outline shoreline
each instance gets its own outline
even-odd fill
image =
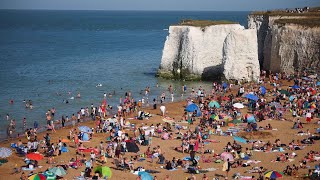
[[[272,133],[270,137],[259,139],[265,142],[269,141],[273,142],[277,138],[281,138],[281,140],[284,144],[288,144],[293,139],[299,141],[306,137],[302,136],[296,136],[297,130],[291,129],[292,123],[294,122],[268,119],[263,121],[259,122],[259,126],[265,127],[269,123],[278,130],[264,130],[261,132],[267,132]],[[276,157],[277,153],[254,152],[253,160],[263,161],[261,163],[253,166],[262,166],[268,169],[283,170],[287,164],[299,164],[299,160],[303,157],[305,153],[311,150],[320,151],[319,147],[319,142],[317,142],[311,146],[306,146],[304,150],[295,151],[298,156],[293,162],[285,163],[278,163],[272,162]],[[150,163],[147,161],[134,163],[136,167],[140,166],[161,172],[153,175],[155,175],[162,180],[167,174],[172,178],[180,180],[184,179],[190,175],[180,168],[175,171],[169,171],[164,169],[159,165],[155,163]],[[165,153],[166,159],[170,160],[174,157],[179,158],[190,155],[188,154],[183,154],[172,149],[181,144],[181,141],[176,139],[172,140],[164,140],[154,136],[151,147],[159,145],[162,147]],[[151,118],[142,120],[132,119],[137,113],[136,112],[125,118],[130,121],[131,124],[136,124],[139,128],[143,125],[149,126],[152,124],[160,123],[164,124],[163,118],[160,114],[159,106],[154,110],[151,106],[142,108],[145,112],[149,112],[152,116]],[[37,168],[35,172],[43,171],[47,168],[66,163],[76,154],[71,142],[68,146],[69,152],[54,157],[55,164],[45,164],[46,159],[38,162],[43,168]],[[169,102],[165,103],[167,110],[167,116],[174,119],[178,125],[184,111],[184,107],[187,103],[183,100],[176,102]],[[21,157],[13,155],[8,158],[9,162],[1,166],[0,173],[5,177],[9,177],[17,179],[20,174],[10,175],[16,163],[20,167],[23,163]],[[216,140],[216,143],[209,143],[206,147],[212,150],[216,153],[220,153],[224,151],[223,148],[227,142],[233,142],[233,136],[223,136],[213,135],[210,139]],[[131,174],[133,173],[116,170],[112,159],[108,157],[106,165],[112,169],[113,175],[112,179],[120,179],[129,180],[137,178]],[[214,168],[217,170],[206,172],[207,176],[211,179],[219,175],[223,176],[225,172],[221,171],[222,164],[216,163],[205,163],[200,161],[201,168],[206,169]],[[67,132],[73,128],[71,127],[67,127],[63,129],[57,129],[57,133],[49,132],[53,143],[57,143],[59,138],[66,138],[69,133]],[[94,133],[92,141],[83,144],[87,147],[94,147],[102,141],[104,142],[107,136],[107,133]],[[68,169],[68,173],[63,179],[75,179],[72,177],[80,175],[80,171],[84,171],[84,166],[76,170],[71,168]],[[245,172],[251,167],[245,168],[231,168],[231,174],[239,172],[242,175],[251,175]],[[320,125],[310,124],[304,124],[305,127],[302,130],[310,129],[313,133],[315,127]],[[95,127],[95,121],[89,120],[80,124],[90,127]],[[4,143],[1,145],[10,147],[11,142],[19,141],[17,138]],[[307,169],[301,169],[298,175],[301,179],[303,174],[307,173]],[[140,152],[145,152],[148,146],[140,146],[139,144]],[[38,134],[39,140],[46,133],[46,131]],[[135,153],[126,153],[125,157],[129,157],[135,155]],[[244,114],[248,112],[247,108],[245,108],[240,111]],[[129,134],[133,134],[132,129],[125,129]],[[251,144],[240,144],[244,147],[251,147]],[[286,176],[281,179],[291,179],[295,177]],[[221,128],[225,131],[230,127],[226,126]],[[197,178],[201,178],[203,174],[196,174]],[[21,138],[24,144],[26,142],[26,138]],[[319,162],[314,162],[309,164],[313,166]],[[194,129],[195,125],[190,125],[190,129]],[[202,156],[198,151],[196,156]],[[258,138],[255,135],[252,139]],[[285,151],[291,153],[292,151],[287,150]],[[290,117],[293,120],[297,118]],[[25,171],[24,172],[29,173],[29,171]],[[113,117],[111,115],[107,117]],[[184,126],[186,124],[180,124]],[[250,173],[252,175],[258,175]],[[250,84],[245,85],[250,86]]]

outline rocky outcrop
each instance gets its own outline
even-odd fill
[[[260,71],[258,57],[258,53],[257,38],[258,37],[254,36],[256,31],[253,28],[248,30],[238,31],[234,31],[229,34],[226,38],[224,45],[223,51],[224,55],[223,64],[224,70],[223,74],[226,79],[242,80],[249,81],[258,79],[260,75]]]
[[[272,25],[271,35],[270,56],[264,66],[264,68],[268,69],[274,72],[284,72],[291,73],[305,69],[313,68],[320,69],[320,28],[310,28],[291,24],[283,25]]]
[[[257,33],[258,50],[260,65],[263,69],[272,71],[273,72],[284,72],[288,73],[302,70],[306,68],[320,68],[320,54],[319,50],[320,38],[320,27],[312,27],[289,23],[279,24],[278,21],[281,20],[285,22],[285,20],[306,18],[303,16],[280,16],[264,14],[260,14],[256,15],[248,15],[248,29],[256,29]]]
[[[164,47],[160,68],[157,75],[164,77],[178,79],[215,79],[223,74],[224,71],[223,64],[224,55],[229,56],[233,55],[228,47],[228,45],[235,35],[246,31],[244,27],[238,24],[226,24],[222,25],[214,25],[205,27],[183,26],[170,26],[169,31]],[[251,31],[250,37],[248,32],[244,33],[247,35],[241,37],[252,38],[256,39],[256,31]],[[251,42],[254,43],[247,47],[248,49],[253,47],[256,51],[257,42]],[[227,44],[226,42],[226,37],[233,32],[238,32],[230,37]],[[227,61],[235,59],[237,57],[225,57]],[[246,46],[241,41],[237,41],[239,46]],[[255,60],[258,61],[257,57]]]

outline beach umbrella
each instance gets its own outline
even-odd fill
[[[109,180],[112,176],[112,172],[110,168],[106,166],[98,166],[94,168],[94,172],[97,173],[97,172],[103,176],[101,177],[108,177]]]
[[[210,109],[211,108],[216,107],[216,108],[220,108],[220,104],[216,101],[211,101],[209,104]]]
[[[234,158],[232,154],[228,152],[224,152],[220,155],[221,157],[224,161],[228,161],[226,160],[229,159],[229,161],[234,161]]]
[[[280,90],[279,92],[282,94],[284,94],[288,96],[289,94],[290,93],[286,90]]]
[[[257,101],[259,98],[253,94],[247,94],[245,97],[251,100]]]
[[[283,176],[280,172],[276,171],[269,171],[267,172],[263,175],[267,178],[271,179],[282,178]]]
[[[232,105],[234,106],[233,107],[240,109],[244,108],[244,105],[241,103],[236,103]]]
[[[139,173],[138,171],[138,176],[140,176],[142,180],[153,180],[153,178],[149,173],[144,171],[140,171]]]
[[[10,148],[2,147],[0,149],[0,158],[6,158],[12,155],[12,150]]]
[[[47,179],[45,175],[41,174],[33,174],[35,175],[31,175],[28,179],[29,180],[46,180]]]
[[[47,180],[56,180],[56,175],[53,173],[49,171],[47,171],[43,174],[46,176]]]
[[[190,112],[194,112],[194,111],[199,109],[199,107],[195,104],[193,103],[189,105],[185,108],[185,111]]]
[[[264,86],[260,86],[261,93],[263,96],[266,92],[266,88]]]
[[[245,143],[246,145],[247,141],[247,140],[243,138],[236,136],[232,137],[235,139],[233,140],[243,143]]]
[[[301,87],[297,85],[292,86],[291,88],[295,89],[299,89]]]
[[[65,170],[61,167],[52,167],[54,168],[50,168],[49,171],[50,172],[54,173],[56,176],[60,176],[61,177],[67,174]]]
[[[30,160],[34,160],[38,161],[43,159],[44,157],[42,154],[38,153],[30,153],[26,155],[26,159],[27,158]]]
[[[92,129],[87,126],[81,126],[77,128],[82,132],[92,133]]]
[[[196,104],[193,103],[189,105],[185,108],[185,111],[190,112],[195,112],[193,111],[197,110],[197,117],[201,116],[201,112],[199,108]]]

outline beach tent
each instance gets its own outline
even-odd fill
[[[92,129],[87,126],[81,126],[77,128],[81,131],[81,132],[92,133]]]
[[[137,153],[140,149],[139,148],[134,141],[128,141],[127,140],[126,145],[128,152],[133,152]]]
[[[216,101],[211,101],[209,104],[210,109],[211,108],[216,107],[216,108],[220,108],[220,104]]]
[[[102,165],[95,167],[94,169],[94,173],[98,173],[102,175],[103,178],[111,179],[112,175],[112,173],[111,169],[107,166],[100,166]]]
[[[245,97],[251,100],[257,101],[259,98],[253,94],[247,94]]]
[[[144,171],[140,171],[139,173],[138,171],[138,176],[140,176],[142,180],[153,180],[153,178],[149,173]]]
[[[89,141],[89,137],[88,133],[84,133],[82,137],[82,141]]]
[[[301,87],[297,85],[292,86],[291,88],[295,89],[299,89]]]
[[[193,103],[189,105],[185,108],[185,111],[190,112],[194,112],[195,110],[199,110],[199,107],[195,104]]]
[[[63,167],[54,167],[49,169],[48,170],[48,171],[53,173],[57,176],[60,176],[61,177],[67,174],[67,172],[65,171]]]
[[[266,91],[266,88],[264,86],[260,86],[261,94],[264,95],[265,95]]]
[[[229,86],[228,85],[225,81],[222,85],[223,89],[225,89]]]
[[[197,110],[197,115],[198,117],[202,115],[201,114],[200,108],[195,104],[193,103],[189,105],[185,108],[185,111],[190,112],[195,112],[193,111]]]

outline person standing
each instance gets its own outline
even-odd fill
[[[162,104],[160,107],[161,114],[164,118],[165,115],[166,107]]]
[[[308,110],[306,114],[306,120],[308,124],[309,122],[310,124],[311,120],[312,115],[310,111]]]
[[[62,149],[62,143],[60,139],[58,145],[59,154],[57,155],[61,155]]]
[[[62,128],[66,127],[65,126],[65,121],[66,121],[64,116],[63,114],[61,120]]]
[[[23,124],[23,132],[26,128],[26,118],[24,117],[22,122]]]
[[[228,174],[231,168],[231,164],[230,163],[228,158],[226,162],[224,162],[223,166],[222,171],[226,171],[226,175],[225,179],[228,179]]]

